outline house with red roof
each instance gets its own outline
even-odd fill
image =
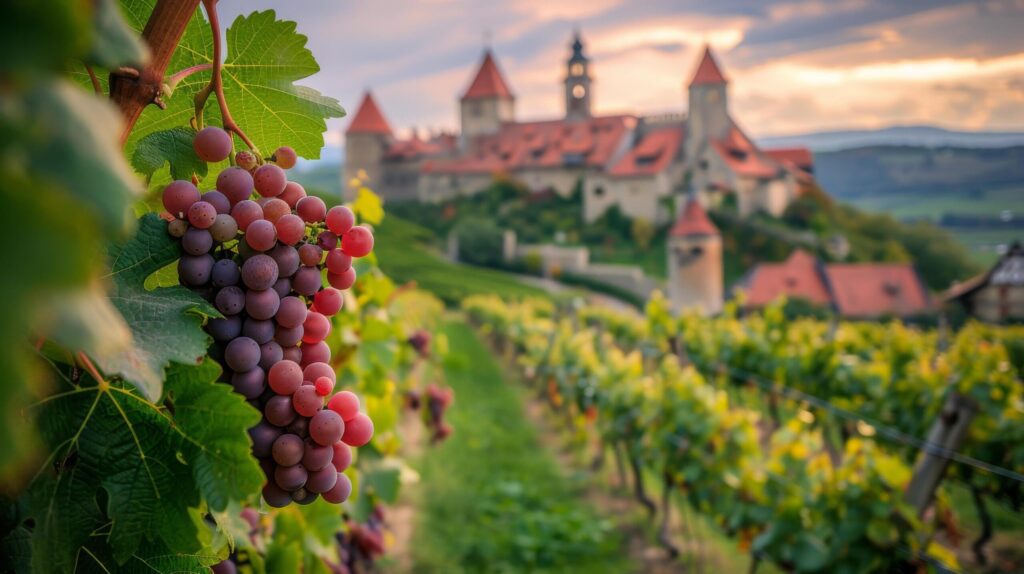
[[[778,263],[763,263],[753,266],[735,288],[744,292],[744,306],[749,309],[762,307],[782,297],[792,300],[800,300],[832,311],[845,318],[858,319],[874,319],[888,317],[911,317],[927,314],[935,310],[928,290],[912,265],[908,263],[826,263],[802,249],[796,249],[785,261]]]
[[[615,205],[627,216],[664,224],[674,217],[669,199],[687,191],[708,207],[733,193],[741,215],[762,211],[778,216],[801,191],[801,186],[812,181],[813,158],[807,149],[761,150],[730,117],[727,102],[727,81],[709,47],[704,50],[688,86],[689,110],[664,116],[594,115],[592,108],[593,84],[590,59],[586,56],[581,38],[575,34],[563,79],[565,108],[562,116],[548,120],[523,122],[516,119],[515,94],[492,50],[486,50],[471,80],[459,99],[460,133],[397,138],[372,94],[366,93],[346,131],[346,180],[363,170],[375,190],[386,199],[410,199],[438,201],[483,190],[497,174],[507,174],[526,184],[532,191],[568,195],[582,182],[584,219],[593,221]]]

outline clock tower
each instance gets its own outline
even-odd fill
[[[589,69],[589,59],[583,54],[583,46],[578,30],[574,36],[574,40],[571,46],[572,54],[567,63],[567,74],[565,80],[566,119],[585,119],[591,116],[592,81]]]

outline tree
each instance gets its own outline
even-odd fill
[[[633,240],[641,250],[647,250],[655,234],[656,229],[652,223],[646,219],[638,217],[633,219],[631,226],[631,233]]]

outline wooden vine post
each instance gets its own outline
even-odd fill
[[[928,435],[925,447],[915,466],[914,472],[906,491],[906,500],[916,508],[919,517],[923,515],[930,504],[950,462],[947,452],[956,452],[966,439],[969,425],[978,411],[978,405],[974,400],[957,392],[951,392]]]

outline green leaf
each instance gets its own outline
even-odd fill
[[[122,16],[116,0],[98,0],[94,2],[93,19],[93,43],[89,56],[89,61],[109,69],[124,65],[142,66],[149,58],[148,50],[137,32],[130,27]]]
[[[155,172],[166,164],[170,164],[170,172],[173,179],[191,179],[193,173],[203,178],[208,172],[207,164],[196,155],[193,145],[193,140],[196,133],[191,127],[178,127],[167,130],[151,133],[140,140],[131,158],[132,168],[149,179]]]
[[[133,557],[156,557],[168,564],[193,563],[197,554],[210,543],[210,526],[202,519],[203,496],[220,501],[223,508],[232,500],[243,500],[256,494],[262,482],[259,467],[249,455],[248,427],[258,421],[260,415],[227,385],[214,382],[220,370],[210,360],[198,366],[175,365],[167,375],[174,411],[146,400],[129,387],[74,387],[43,400],[39,407],[39,430],[52,449],[58,472],[42,477],[32,488],[30,509],[37,523],[32,545],[36,571],[70,571],[82,548],[101,559],[107,552],[119,564],[130,565]],[[109,532],[103,538],[90,535],[98,530]],[[143,555],[163,546],[167,552]]]
[[[79,58],[87,52],[90,42],[90,3],[73,0],[50,0],[43,2],[28,0],[17,0],[4,5],[4,16],[0,21],[0,53],[18,56],[3,58],[0,62],[0,75],[8,79],[14,76],[38,76],[64,67],[69,60]]]
[[[828,549],[819,537],[806,532],[801,532],[797,538],[794,547],[794,562],[798,572],[813,572],[818,571],[825,567],[828,562]]]
[[[200,364],[211,339],[201,328],[203,317],[218,317],[218,313],[211,305],[186,288],[180,286],[161,288],[149,292],[143,287],[147,277],[180,257],[180,245],[166,232],[166,223],[153,214],[148,214],[141,219],[137,233],[130,241],[110,250],[113,285],[109,296],[132,330],[134,345],[127,352],[109,356],[95,357],[99,366],[105,373],[119,375],[139,388],[148,399],[156,400],[163,391],[163,371],[170,361],[186,364]]]
[[[306,45],[306,37],[297,33],[295,23],[276,20],[273,10],[238,17],[226,31],[226,55],[222,75],[225,97],[234,119],[260,150],[268,154],[281,145],[291,146],[299,156],[312,159],[319,158],[327,118],[344,116],[344,111],[337,100],[327,97],[312,89],[295,83],[319,71],[319,67]],[[131,156],[143,138],[153,133],[187,125],[194,114],[193,96],[209,82],[211,72],[203,71],[191,75],[180,82],[171,95],[165,98],[167,109],[146,108],[137,123],[124,149]],[[198,13],[190,22],[168,69],[169,73],[212,61],[213,46],[205,19]],[[155,0],[139,0],[124,3],[126,15],[134,28],[141,31]],[[220,111],[211,96],[204,113],[204,124],[221,125]],[[214,177],[227,163],[209,165],[208,177]],[[236,138],[236,148],[245,146]]]
[[[44,315],[49,318],[40,321],[45,327],[50,339],[65,349],[83,351],[91,357],[109,356],[124,353],[130,349],[132,342],[132,332],[99,284],[94,284],[78,291],[53,296],[49,302],[43,306]]]
[[[233,392],[231,386],[224,384],[209,384],[219,376],[219,368],[210,360],[197,367],[187,367],[173,363],[168,372],[167,387],[175,406],[175,420],[189,440],[182,446],[185,459],[192,469],[194,479],[210,508],[218,512],[226,509],[230,501],[253,497],[259,493],[264,481],[263,473],[250,451],[251,445],[247,429],[260,422],[260,413],[249,405],[243,396]]]
[[[19,167],[32,177],[59,186],[79,203],[73,208],[80,211],[79,216],[89,215],[98,219],[109,237],[122,238],[130,231],[133,221],[130,215],[130,203],[145,191],[122,158],[119,142],[121,119],[110,103],[85,92],[67,81],[40,82],[20,98],[16,97],[0,108],[0,135],[6,136],[0,143],[0,155],[13,159]]]

